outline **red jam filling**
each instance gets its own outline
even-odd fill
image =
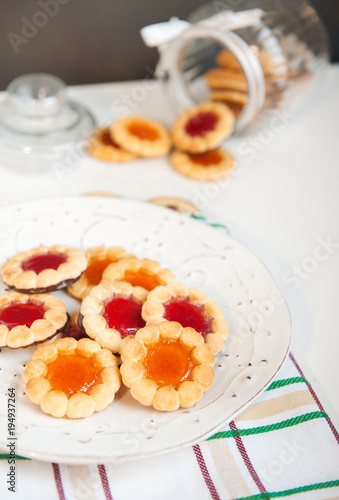
[[[115,297],[117,298],[110,299],[105,303],[103,315],[108,323],[108,327],[118,330],[123,338],[129,335],[134,335],[139,329],[144,327],[145,323],[141,316],[141,311],[142,305],[129,298]]]
[[[37,303],[29,302],[27,303],[14,303],[0,310],[0,324],[7,326],[10,330],[16,326],[21,325],[27,326],[29,329],[33,322],[39,319],[43,319],[46,310],[44,306]]]
[[[218,120],[218,116],[212,112],[201,112],[188,120],[185,126],[185,130],[187,134],[193,137],[196,136],[204,136],[208,132],[212,131],[215,127]]]
[[[159,134],[156,129],[149,125],[143,122],[138,122],[136,121],[131,123],[127,126],[129,133],[137,137],[142,140],[147,140],[154,141],[159,138]]]
[[[145,359],[145,365],[148,377],[154,380],[159,386],[170,385],[175,387],[181,382],[190,378],[192,369],[195,365],[191,357],[191,354],[189,350],[177,342],[173,341],[162,341],[150,348]]]
[[[149,291],[153,290],[155,288],[160,285],[160,281],[158,280],[156,276],[147,274],[145,271],[141,270],[137,272],[126,272],[122,280],[128,282],[133,286],[139,286]]]
[[[49,253],[45,254],[37,255],[27,258],[22,264],[22,269],[25,271],[33,271],[37,274],[41,273],[44,269],[52,269],[57,270],[59,266],[63,263],[65,263],[67,259],[66,255],[59,253]]]
[[[94,364],[91,358],[77,354],[72,355],[66,355],[60,356],[54,361],[48,365],[48,371],[46,377],[50,382],[54,390],[60,390],[69,395],[79,392],[85,392],[96,383],[99,370]]]
[[[197,332],[204,336],[210,331],[210,320],[204,313],[204,308],[205,307],[191,304],[188,300],[184,299],[185,300],[174,300],[164,305],[165,311],[164,318],[170,321],[175,321],[179,323],[184,327],[190,327],[194,328]]]
[[[68,337],[72,337],[76,340],[80,340],[82,338],[87,338],[87,335],[82,332],[77,324],[70,324],[65,327],[60,336],[62,338]]]
[[[207,152],[202,154],[194,155],[190,155],[190,161],[194,163],[206,167],[212,165],[218,165],[222,160],[222,155],[217,151],[209,151]]]

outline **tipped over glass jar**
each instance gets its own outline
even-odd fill
[[[323,80],[328,64],[328,43],[326,30],[314,9],[305,0],[217,0],[199,8],[189,16],[188,22],[173,18],[168,22],[151,25],[142,29],[141,34],[145,44],[151,47],[158,47],[160,56],[155,72],[156,76],[165,82],[169,94],[179,112],[199,102],[211,100],[226,103],[233,111],[236,118],[235,134],[255,124],[261,126],[270,111],[284,108],[293,113],[307,102]]]

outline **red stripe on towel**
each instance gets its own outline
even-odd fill
[[[63,487],[61,476],[60,469],[58,464],[52,463],[52,465],[54,476],[55,481],[58,494],[60,500],[66,500]]]
[[[236,443],[238,449],[247,468],[250,473],[253,480],[261,493],[267,493],[267,491],[260,479],[254,468],[252,463],[248,455],[242,440],[240,436],[234,436]],[[230,421],[229,427],[234,431],[238,430],[236,425],[234,421]]]
[[[325,413],[325,411],[321,403],[312,387],[305,377],[302,371],[294,357],[290,351],[289,356],[300,375],[304,378],[305,378],[307,386],[318,406],[319,410]],[[338,444],[339,444],[339,435],[336,429],[330,419],[326,417],[326,420]]]
[[[204,459],[199,445],[194,445],[193,448],[196,457],[202,474],[206,484],[210,492],[211,496],[213,500],[220,500],[220,498],[215,487],[208,470]]]
[[[108,480],[105,466],[101,464],[102,465],[98,465],[99,474],[101,479],[102,485],[106,499],[107,500],[113,500],[113,498],[110,489]]]

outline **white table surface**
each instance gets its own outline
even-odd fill
[[[296,116],[287,118],[285,125],[263,133],[231,140],[229,146],[238,159],[239,168],[227,184],[197,182],[181,176],[172,169],[167,159],[140,160],[124,164],[107,164],[76,153],[70,168],[61,174],[20,175],[0,165],[0,205],[43,197],[82,194],[89,191],[109,191],[124,197],[145,200],[157,196],[179,196],[195,202],[209,220],[226,224],[232,235],[244,243],[263,260],[272,273],[285,296],[291,310],[293,329],[292,351],[334,423],[339,430],[339,331],[337,314],[339,310],[339,195],[339,66],[333,66],[321,92]],[[68,92],[73,99],[84,103],[95,115],[99,123],[111,122],[125,111],[157,119],[170,127],[175,112],[157,83],[129,82],[71,87]],[[129,107],[121,101],[129,100]]]

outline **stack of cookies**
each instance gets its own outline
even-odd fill
[[[210,96],[211,100],[227,104],[232,110],[237,118],[241,115],[243,108],[248,103],[248,83],[244,72],[240,64],[231,51],[227,50],[221,50],[215,59],[218,67],[211,69],[205,73],[204,77],[211,92]],[[276,106],[281,97],[281,93],[286,84],[286,70],[284,62],[277,58],[274,60],[267,50],[256,51],[252,50],[257,57],[263,71],[265,81],[266,93],[266,98],[265,107],[269,107]]]

